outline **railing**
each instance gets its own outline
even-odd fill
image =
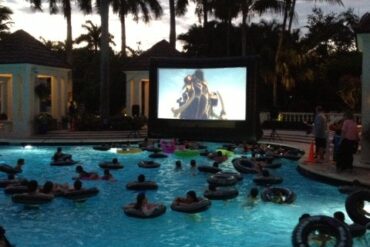
[[[314,120],[314,113],[300,112],[280,112],[279,115],[278,119],[279,121],[288,122],[301,122],[311,124]],[[331,112],[327,113],[326,112],[327,119],[328,117],[328,122],[331,123],[335,122],[343,118],[343,113]],[[260,122],[263,123],[264,121],[268,121],[272,120],[269,112],[261,112],[260,115]],[[358,124],[361,124],[361,114],[357,113],[358,114],[354,114],[355,119]]]

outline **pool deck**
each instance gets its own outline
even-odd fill
[[[332,157],[331,148],[329,146],[329,152],[325,162],[321,163],[305,162],[308,160],[310,147],[311,143],[313,143],[314,139],[312,135],[308,135],[302,131],[284,131],[280,130],[278,131],[280,138],[275,138],[271,140],[271,132],[267,129],[264,133],[264,136],[262,140],[267,141],[272,141],[273,143],[286,145],[298,148],[305,151],[305,155],[300,160],[298,166],[298,171],[302,174],[313,179],[318,180],[325,183],[337,185],[347,185],[351,184],[353,180],[357,179],[363,184],[370,188],[370,164],[365,164],[360,161],[360,153],[354,154],[353,171],[346,171],[338,172],[337,173],[335,163],[329,158]]]
[[[305,151],[305,155],[300,159],[298,166],[298,170],[301,174],[322,182],[339,185],[340,184],[349,184],[356,179],[370,188],[370,164],[364,164],[360,162],[359,154],[354,155],[354,169],[351,171],[345,171],[338,173],[336,170],[335,163],[328,157],[326,162],[320,163],[306,163],[309,154],[310,146],[313,142],[313,136],[302,131],[294,131],[278,130],[276,135],[271,136],[271,130],[264,130],[264,135],[260,142],[266,142],[295,147]],[[5,145],[22,145],[26,144],[41,145],[60,145],[77,144],[84,145],[88,144],[113,143],[133,143],[142,141],[147,135],[145,128],[139,132],[125,131],[103,131],[97,132],[91,131],[83,132],[57,131],[42,135],[34,136],[27,139],[12,139],[0,138],[0,144]]]

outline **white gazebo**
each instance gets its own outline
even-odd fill
[[[124,71],[126,75],[126,106],[127,114],[131,116],[138,115],[143,115],[148,117],[149,113],[149,88],[150,84],[149,79],[150,59],[156,57],[179,57],[183,55],[170,45],[166,40],[162,40],[154,45],[149,49],[141,54],[140,56],[132,58],[124,68]]]
[[[33,123],[36,115],[43,112],[50,114],[53,118],[59,121],[67,114],[67,106],[69,98],[72,97],[72,74],[70,66],[62,59],[29,34],[22,30],[18,30],[7,37],[0,42],[0,137],[13,138],[26,138],[32,135],[34,131]],[[35,94],[35,90],[40,84],[44,91],[45,98],[41,98]]]

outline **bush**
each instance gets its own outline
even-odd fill
[[[55,130],[57,127],[57,122],[50,114],[46,113],[39,113],[39,114],[35,116],[34,123],[35,132],[40,134],[44,134],[48,132],[47,131],[51,130]]]

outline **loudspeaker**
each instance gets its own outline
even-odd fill
[[[132,105],[132,116],[139,116],[140,114],[140,106],[136,104],[134,105]]]

